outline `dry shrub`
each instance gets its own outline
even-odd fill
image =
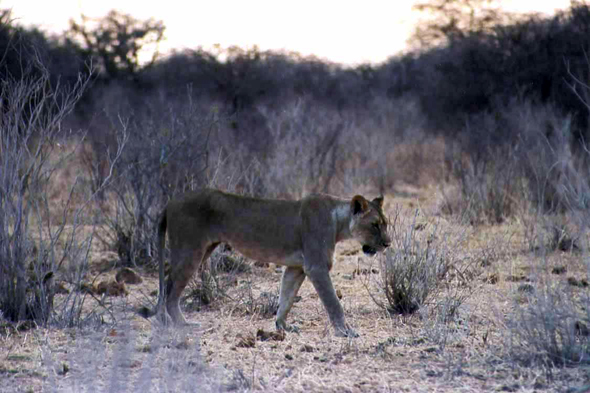
[[[102,203],[105,221],[109,228],[108,245],[116,250],[124,265],[141,265],[151,261],[155,244],[157,223],[167,201],[182,192],[205,186],[207,182],[206,172],[209,162],[209,141],[217,126],[214,114],[204,112],[200,106],[191,100],[190,91],[185,102],[168,102],[163,97],[155,101],[146,100],[144,110],[129,114],[124,119],[120,114],[112,115],[111,131],[105,143],[94,142],[95,153],[86,155],[87,169],[93,182],[103,176],[103,161],[109,162],[113,145],[124,139],[126,146],[115,168],[117,178],[108,191],[108,204]]]
[[[60,154],[60,148],[68,132],[62,128],[62,121],[70,113],[89,83],[90,77],[81,75],[76,85],[68,89],[60,85],[51,88],[49,72],[32,47],[33,59],[30,64],[22,64],[22,75],[15,79],[11,74],[3,81],[0,91],[0,101],[4,103],[0,116],[0,234],[0,309],[5,318],[15,322],[27,319],[40,324],[48,323],[54,311],[54,278],[59,269],[67,263],[73,265],[77,271],[83,270],[91,242],[91,236],[81,241],[77,235],[86,213],[85,205],[73,208],[76,183],[70,186],[57,212],[52,210],[50,187],[57,169],[68,161],[71,154]],[[79,311],[79,302],[68,303],[68,298],[62,306],[66,312],[57,318],[65,317],[70,325],[79,317],[72,309]],[[57,223],[51,219],[57,215],[61,218]]]
[[[571,117],[567,116],[552,122],[545,139],[540,139],[546,148],[540,150],[541,157],[535,157],[536,166],[528,166],[531,170],[536,169],[535,177],[530,177],[532,183],[536,179],[537,183],[531,191],[537,191],[533,199],[536,210],[528,226],[541,225],[543,232],[529,230],[529,244],[541,245],[541,266],[532,266],[536,276],[537,285],[525,293],[515,295],[514,312],[507,317],[509,354],[512,358],[525,363],[539,363],[550,366],[566,366],[590,363],[590,294],[587,288],[588,274],[590,267],[586,255],[582,258],[587,277],[580,279],[573,277],[563,280],[560,276],[544,273],[549,271],[546,252],[555,250],[568,251],[580,250],[585,254],[588,250],[588,199],[590,184],[588,180],[590,152],[583,142],[579,152],[575,155],[571,148],[572,136]],[[590,110],[588,99],[589,86],[572,73],[568,65],[568,70],[571,81],[570,87],[588,110]],[[541,213],[557,211],[565,214],[541,217]]]
[[[584,241],[584,232],[587,227],[585,219],[585,213],[581,214],[575,210],[565,211],[564,213],[548,214],[543,214],[537,210],[530,208],[519,213],[519,220],[523,227],[525,243],[530,251],[538,252],[542,255],[547,252],[559,251],[564,252],[583,252],[587,251],[587,245]]]
[[[269,155],[255,168],[261,184],[258,191],[267,196],[281,196],[300,197],[311,192],[329,192],[336,193],[340,192],[339,178],[341,174],[341,167],[338,163],[338,159],[342,153],[342,141],[351,131],[352,123],[350,117],[332,109],[315,107],[310,99],[302,99],[285,106],[284,110],[278,111],[262,106],[257,108],[263,116],[274,138]]]
[[[431,184],[439,183],[445,174],[444,164],[445,156],[445,141],[441,138],[431,138],[418,141],[398,144],[395,147],[388,157],[388,166],[396,169],[396,181],[417,186],[427,186]]]
[[[492,111],[470,116],[455,143],[448,144],[446,166],[459,192],[443,192],[444,202],[442,206],[443,212],[459,217],[464,221],[475,225],[485,223],[497,224],[525,209],[531,208],[543,213],[563,210],[566,197],[564,190],[577,163],[571,151],[572,135],[571,116],[561,114],[550,105],[538,105],[526,100],[515,99],[508,105],[499,105]]]
[[[229,298],[228,291],[238,284],[238,276],[245,273],[251,273],[252,268],[247,262],[246,258],[238,254],[233,253],[229,247],[223,245],[216,248],[207,262],[209,266],[203,266],[198,278],[193,278],[189,283],[189,290],[184,299],[188,306],[196,310],[200,310],[203,306],[207,306],[219,299]]]
[[[437,305],[437,300],[443,292],[447,292],[445,307],[451,305],[446,312],[451,316],[465,299],[466,291],[448,291],[456,285],[463,285],[466,289],[473,278],[472,266],[461,264],[453,252],[456,247],[457,240],[450,239],[450,233],[443,233],[438,225],[424,226],[416,223],[420,211],[416,211],[412,219],[405,218],[398,209],[391,224],[393,231],[393,244],[380,261],[381,278],[377,283],[377,291],[369,291],[376,304],[391,313],[402,314],[413,314],[425,305]]]
[[[547,249],[553,251],[557,250],[567,252],[580,251],[580,234],[572,228],[572,226],[562,222],[549,222],[544,228],[548,235]]]
[[[527,364],[542,364],[550,366],[563,366],[583,363],[587,364],[590,360],[590,336],[587,331],[590,321],[590,299],[587,289],[580,289],[567,284],[567,281],[549,275],[545,278],[538,277],[534,290],[516,294],[514,304],[514,312],[507,317],[507,346],[510,356],[514,359]]]
[[[200,311],[204,306],[208,306],[210,304],[219,296],[220,292],[217,283],[206,270],[201,271],[199,279],[193,277],[189,282],[187,294],[183,297],[183,301],[188,309],[196,311]]]
[[[373,96],[369,104],[371,111],[360,108],[348,111],[341,111],[329,106],[318,105],[311,97],[305,96],[292,100],[278,108],[268,105],[259,105],[255,108],[259,117],[263,120],[269,135],[259,140],[265,140],[263,154],[257,153],[243,144],[224,146],[214,183],[218,187],[257,196],[292,198],[298,198],[313,192],[323,192],[338,195],[348,195],[354,192],[368,191],[386,193],[392,190],[397,181],[407,181],[415,184],[423,181],[419,171],[431,173],[442,160],[443,155],[438,140],[431,142],[422,128],[425,121],[419,102],[409,97],[392,101],[382,96]],[[230,179],[231,186],[224,185],[225,179]]]
[[[499,160],[491,159],[483,163],[476,163],[472,156],[464,157],[459,153],[454,153],[452,171],[459,184],[458,193],[449,193],[448,190],[443,190],[443,203],[441,207],[443,212],[460,218],[461,222],[467,222],[473,225],[489,222],[494,223],[500,223],[512,215],[515,207],[514,202],[515,185],[514,181],[515,171],[515,162],[510,160]],[[499,151],[494,154],[502,157],[505,153]]]

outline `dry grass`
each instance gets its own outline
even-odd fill
[[[95,312],[103,322],[91,330],[45,329],[17,331],[5,328],[0,337],[1,356],[0,361],[1,391],[90,391],[90,384],[99,390],[122,391],[152,390],[164,392],[163,385],[173,383],[177,391],[221,391],[346,392],[401,391],[421,392],[440,391],[562,391],[587,384],[590,376],[584,367],[552,368],[541,363],[525,365],[511,357],[512,351],[520,345],[508,331],[508,322],[518,310],[513,299],[523,305],[529,298],[520,289],[525,283],[536,289],[546,280],[568,281],[568,277],[586,277],[586,271],[579,255],[558,251],[547,253],[543,267],[538,265],[538,255],[528,250],[523,227],[519,222],[507,222],[498,226],[481,226],[467,232],[445,220],[444,225],[466,234],[459,247],[461,256],[482,265],[482,275],[472,279],[478,290],[463,302],[453,320],[442,323],[430,309],[411,316],[391,316],[372,302],[366,285],[378,264],[376,260],[364,256],[355,243],[338,244],[332,276],[349,320],[361,335],[358,339],[335,338],[322,306],[311,284],[306,281],[300,291],[301,301],[295,304],[289,318],[301,332],[287,334],[284,340],[270,338],[266,342],[255,338],[259,330],[274,330],[274,317],[244,303],[246,289],[253,300],[264,299],[263,293],[276,293],[281,276],[274,266],[256,268],[237,275],[237,283],[222,297],[197,312],[187,311],[187,318],[199,326],[186,330],[161,329],[154,321],[137,317],[132,310],[154,298],[157,281],[155,274],[142,271],[143,284],[126,286],[129,293],[126,297],[89,296],[85,308]],[[435,211],[436,197],[427,190],[409,189],[388,200],[386,208],[392,212],[396,205],[419,207],[422,212]],[[112,253],[96,247],[89,278],[114,279],[115,269],[104,271],[104,263]],[[424,214],[422,221],[427,225],[445,219]],[[564,274],[552,274],[553,267],[567,266]],[[571,288],[578,293],[588,290],[581,286]]]

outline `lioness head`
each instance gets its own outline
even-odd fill
[[[352,218],[350,224],[350,231],[354,238],[358,240],[362,245],[363,252],[368,255],[374,255],[377,251],[382,251],[390,245],[391,240],[387,232],[388,226],[388,221],[384,214],[382,209],[383,203],[383,198],[382,196],[370,201],[357,194],[351,201],[351,208]]]

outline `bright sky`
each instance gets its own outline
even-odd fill
[[[403,50],[420,13],[411,9],[416,0],[291,0],[159,0],[0,0],[0,9],[12,8],[12,18],[18,18],[20,24],[37,26],[45,31],[60,32],[67,28],[70,17],[80,20],[80,14],[92,17],[104,16],[110,9],[116,9],[140,19],[154,18],[163,21],[166,27],[166,40],[161,47],[162,53],[172,49],[204,47],[209,48],[216,44],[226,47],[233,45],[248,47],[255,45],[262,49],[283,49],[347,64],[366,62],[378,63]],[[517,12],[535,11],[549,14],[569,6],[571,0],[503,0],[502,4],[510,11]]]

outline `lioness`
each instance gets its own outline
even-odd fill
[[[170,201],[161,216],[158,239],[160,287],[160,296],[155,310],[142,312],[146,317],[159,313],[166,319],[166,309],[174,323],[187,324],[180,310],[179,300],[183,290],[194,273],[220,243],[227,243],[247,257],[262,262],[270,262],[285,266],[282,278],[276,324],[277,329],[289,330],[285,320],[305,277],[309,277],[323,304],[338,336],[358,336],[346,323],[342,307],[337,297],[329,275],[333,262],[335,243],[352,237],[361,243],[363,252],[370,255],[383,250],[391,244],[387,231],[388,222],[382,210],[383,196],[370,201],[359,195],[349,200],[343,200],[328,195],[314,194],[297,201],[259,199],[231,194],[212,189],[204,189],[197,192],[188,193],[175,200]],[[170,269],[167,282],[164,287],[163,250],[167,230],[171,254]]]

